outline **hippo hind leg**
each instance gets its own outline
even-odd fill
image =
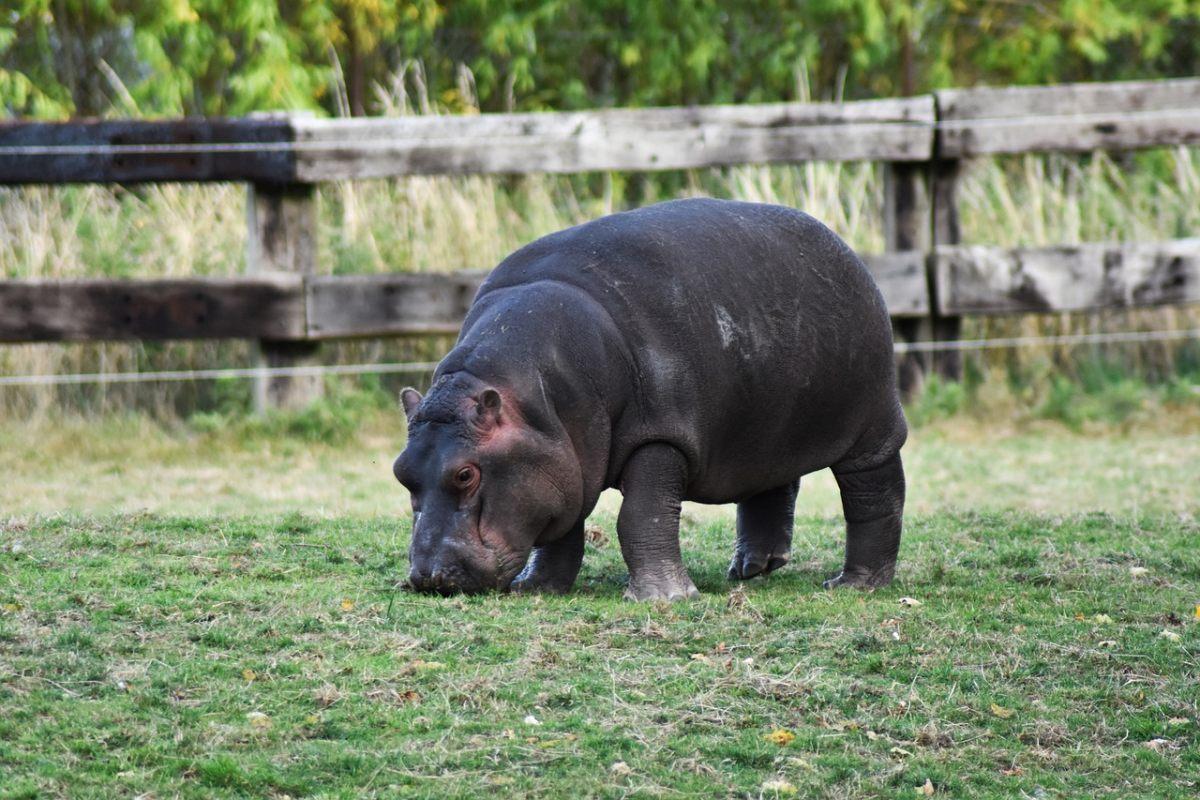
[[[847,530],[845,562],[840,574],[824,582],[825,589],[845,585],[866,588],[886,586],[893,578],[901,536],[905,488],[905,479],[900,455],[898,451],[877,467],[841,473],[835,465],[833,471],[840,489]]]
[[[737,505],[737,537],[734,554],[728,573],[729,580],[746,579],[759,575],[765,575],[787,564],[790,558],[795,506],[800,481],[796,481],[753,496]]]

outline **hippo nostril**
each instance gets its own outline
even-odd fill
[[[431,578],[428,573],[419,569],[411,568],[408,577],[408,582],[411,587],[419,590],[427,587]]]

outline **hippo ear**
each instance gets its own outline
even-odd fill
[[[416,390],[412,388],[406,388],[401,391],[400,396],[401,403],[407,418],[411,419],[416,409],[423,398],[421,394]]]
[[[482,391],[477,398],[476,413],[478,421],[483,424],[493,426],[499,423],[502,405],[501,395],[495,389],[489,388]]]

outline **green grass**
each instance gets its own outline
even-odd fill
[[[119,516],[23,518],[0,528],[0,797],[58,797],[429,796],[768,796],[794,787],[799,797],[915,797],[928,780],[937,797],[1177,797],[1194,792],[1200,768],[1196,683],[1200,628],[1192,614],[1200,595],[1200,525],[1191,514],[1038,516],[1029,513],[940,513],[910,517],[897,583],[877,593],[822,592],[818,581],[837,566],[842,533],[836,516],[800,518],[794,564],[778,575],[733,588],[722,578],[733,536],[727,521],[687,519],[684,556],[704,597],[674,606],[637,605],[619,599],[624,573],[608,516],[602,516],[575,593],[563,598],[432,598],[394,591],[405,569],[406,519]],[[796,737],[782,746],[765,738],[781,728]]]

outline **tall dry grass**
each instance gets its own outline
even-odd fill
[[[323,185],[319,191],[321,272],[441,271],[492,266],[513,250],[539,236],[620,209],[677,196],[705,195],[777,203],[800,208],[823,220],[863,253],[882,250],[882,181],[876,165],[816,163],[792,166],[747,166],[666,174],[649,178],[619,174],[505,177],[424,177]],[[0,189],[0,275],[12,278],[144,277],[182,275],[236,275],[243,271],[245,245],[245,190],[239,185],[158,185],[132,188],[92,186]],[[962,177],[960,211],[965,241],[1002,245],[1034,245],[1090,241],[1167,239],[1200,233],[1200,157],[1194,149],[1178,148],[1117,160],[1107,157],[1032,156],[974,163]],[[246,365],[253,353],[245,341],[21,345],[0,347],[0,373],[48,374]],[[67,408],[103,411],[141,407],[169,417],[237,399],[241,388],[214,384],[102,385],[31,389],[0,389],[0,415],[29,417]],[[978,375],[1043,377],[1067,368],[1080,354],[1125,359],[1134,370],[1162,375],[1172,370],[1182,345],[1165,343],[1112,350],[1045,347],[971,357]],[[1055,334],[1085,330],[1200,326],[1195,308],[969,319],[966,336]],[[330,345],[328,360],[428,358],[448,342],[429,343],[392,341]],[[378,96],[386,114],[434,113],[417,68],[408,70]],[[463,78],[458,95],[470,99],[470,81]]]

